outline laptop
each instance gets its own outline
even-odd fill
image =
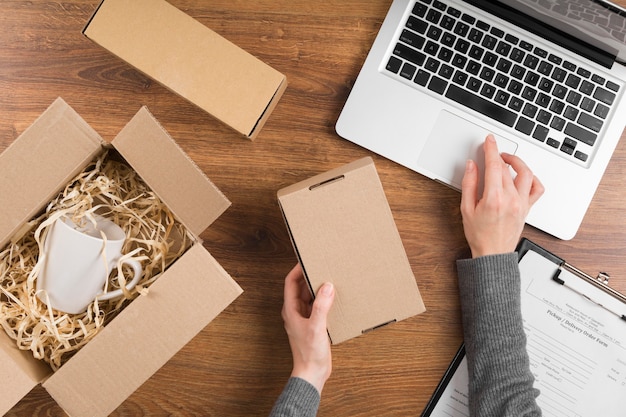
[[[487,133],[494,133],[501,152],[515,153],[530,167],[546,188],[545,194],[531,209],[527,223],[560,239],[569,240],[576,235],[626,124],[626,10],[610,2],[597,0],[503,0],[499,1],[453,0],[394,0],[336,124],[337,134],[346,139],[443,184],[460,189],[466,160],[470,158],[483,165],[482,144]]]

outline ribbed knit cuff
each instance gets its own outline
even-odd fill
[[[314,386],[305,380],[297,377],[291,377],[288,381],[283,391],[277,400],[269,417],[289,417],[293,416],[306,417],[312,417],[316,416],[320,401],[320,394]]]

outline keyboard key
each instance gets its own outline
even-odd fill
[[[491,52],[487,51],[484,55],[482,61],[484,64],[490,67],[494,67],[495,66],[497,61],[498,61],[498,56]]]
[[[443,47],[442,47],[439,52],[437,56],[439,59],[445,62],[449,62],[451,60],[454,53],[453,51],[447,48]]]
[[[546,58],[548,56],[548,52],[538,47],[535,47],[534,50],[534,54],[542,58]]]
[[[594,88],[594,86],[591,82],[584,80],[581,84],[579,90],[580,91],[585,94],[589,95],[593,92]]]
[[[596,74],[593,74],[592,77],[592,81],[593,81],[601,85],[605,85],[604,84],[606,80],[602,77]]]
[[[514,96],[510,101],[508,107],[516,112],[520,112],[524,103],[522,99]]]
[[[555,99],[553,99],[550,105],[549,109],[554,113],[558,115],[560,115],[563,110],[565,106],[565,103],[559,100]]]
[[[443,31],[442,29],[436,26],[431,25],[426,32],[426,36],[431,39],[438,41]]]
[[[450,66],[445,64],[444,63],[438,73],[442,78],[446,79],[450,79],[454,73],[454,69]]]
[[[450,6],[449,8],[448,6],[447,13],[449,14],[456,18],[458,18],[460,17],[462,13],[461,11]]]
[[[516,44],[518,43],[519,39],[516,37],[510,34],[506,34],[504,39],[508,42],[515,45]]]
[[[547,138],[549,139],[545,142],[550,146],[556,148],[558,148],[560,146],[560,142],[552,138]]]
[[[563,114],[564,117],[570,120],[576,120],[577,116],[578,116],[579,110],[571,106],[567,106],[564,113]]]
[[[613,93],[600,87],[597,87],[595,93],[594,91],[593,97],[603,103],[610,105],[612,104],[614,100],[616,95]]]
[[[607,81],[606,86],[609,90],[616,92],[618,92],[620,87],[619,86],[619,85],[611,81]]]
[[[512,46],[508,43],[503,41],[499,41],[495,50],[498,54],[505,56],[508,56]]]
[[[464,54],[465,53],[467,52],[470,46],[470,43],[467,41],[463,39],[458,39],[457,41],[454,49],[459,52]]]
[[[405,26],[410,29],[416,32],[423,34],[425,33],[427,28],[428,28],[428,23],[422,20],[418,19],[413,16],[410,16]]]
[[[456,102],[464,105],[482,114],[492,118],[510,127],[513,126],[517,117],[515,113],[503,107],[464,90],[452,84],[448,89],[445,95],[448,98]]]
[[[527,100],[532,102],[534,99],[538,91],[528,86],[527,86],[523,88],[522,97]]]
[[[588,155],[580,151],[576,151],[574,154],[574,157],[584,162],[586,162],[588,158]]]
[[[510,97],[510,94],[502,90],[498,90],[497,94],[495,96],[495,101],[503,105],[506,105]]]
[[[551,99],[550,96],[547,95],[543,93],[539,93],[535,102],[535,103],[544,108],[548,108],[547,107],[549,104]]]
[[[434,9],[429,9],[428,13],[426,15],[426,20],[436,25],[439,21],[442,15],[443,14],[439,11]]]
[[[484,33],[476,28],[472,28],[469,33],[468,38],[468,39],[477,44],[482,40]]]
[[[483,80],[489,82],[491,82],[495,74],[494,70],[488,67],[483,67],[480,73],[479,77]]]
[[[482,66],[479,62],[472,60],[471,59],[467,65],[466,70],[469,74],[478,75]]]
[[[533,45],[525,41],[521,41],[520,43],[520,47],[528,51],[532,51],[534,47]]]
[[[391,56],[386,66],[386,69],[394,73],[398,73],[402,65],[403,61],[395,56]]]
[[[430,74],[426,71],[422,69],[419,69],[415,77],[414,81],[415,83],[425,87],[427,84],[430,77]]]
[[[409,63],[405,63],[402,68],[399,75],[407,79],[412,80],[415,73],[417,69],[415,66]]]
[[[515,129],[527,135],[531,135],[535,126],[535,123],[530,120],[525,118],[526,117],[520,117],[516,125],[515,124]]]
[[[484,38],[482,43],[480,44],[484,47],[490,50],[493,50],[497,43],[497,39],[494,37],[490,35],[486,35]]]
[[[496,67],[498,70],[503,72],[504,73],[508,73],[512,65],[512,62],[504,58],[500,58]]]
[[[432,76],[427,88],[439,94],[443,94],[448,84],[446,81],[436,76]]]
[[[452,34],[448,32],[445,32],[442,36],[440,42],[444,45],[452,48],[457,38]]]
[[[466,82],[469,77],[466,73],[462,71],[456,70],[452,80],[455,83],[461,86],[465,85]]]
[[[438,44],[434,42],[429,40],[430,41],[427,41],[425,47],[424,45],[423,51],[433,56],[435,56],[437,53],[439,49],[439,45]]]
[[[553,68],[553,65],[546,61],[541,61],[541,62],[538,67],[537,71],[542,74],[545,75],[549,75],[551,72]]]
[[[494,83],[494,84],[502,88],[505,88],[508,83],[509,79],[506,75],[499,73],[498,72],[495,78]]]
[[[567,96],[566,100],[567,102],[576,106],[579,104],[582,97],[583,96],[579,93],[574,91],[570,91]]]
[[[421,3],[417,2],[414,6],[412,12],[413,14],[418,16],[423,18],[428,8],[427,6]]]
[[[543,91],[548,93],[551,91],[554,84],[554,82],[544,77],[545,78],[542,78],[540,84],[539,82],[538,88]]]
[[[595,107],[596,102],[588,97],[584,97],[581,103],[580,104],[580,108],[588,112],[592,112]]]
[[[563,82],[565,79],[567,75],[567,72],[564,70],[560,68],[555,68],[552,74],[551,78],[557,81],[558,82]]]
[[[538,109],[538,107],[530,103],[526,103],[524,106],[522,113],[523,114],[529,118],[534,118],[537,113]]]
[[[539,60],[540,59],[533,55],[527,55],[525,59],[524,60],[524,66],[534,70],[537,67]]]
[[[602,119],[605,119],[608,115],[610,108],[602,104],[598,103],[595,110],[594,109],[594,114]]]
[[[581,67],[575,72],[579,75],[584,78],[588,78],[591,76],[591,72],[588,70]]]
[[[555,130],[560,131],[564,128],[566,121],[560,117],[556,116],[555,115],[552,119],[552,122],[550,123],[550,127]]]
[[[546,125],[549,123],[552,116],[551,113],[548,112],[544,110],[540,110],[537,116],[536,120],[541,123],[545,125]]]
[[[521,80],[523,77],[526,71],[526,69],[519,65],[515,64],[512,69],[510,75],[515,78]]]
[[[424,68],[434,73],[438,71],[440,64],[440,63],[437,59],[430,57],[429,57],[424,65]]]
[[[539,74],[536,73],[531,71],[528,71],[524,79],[525,83],[526,83],[532,86],[536,86],[540,78]]]
[[[564,99],[568,91],[568,89],[563,86],[559,84],[556,84],[552,92],[552,94],[556,97],[560,99]]]
[[[459,21],[456,25],[454,29],[454,33],[462,37],[465,37],[469,30],[469,26],[466,23]]]
[[[581,78],[573,74],[569,74],[566,79],[565,83],[568,87],[576,89],[580,85],[581,79]]]
[[[511,80],[507,89],[510,92],[514,94],[520,94],[522,90],[523,86],[523,84],[518,81],[515,80]]]
[[[593,146],[597,138],[596,134],[585,129],[571,122],[568,122],[564,131],[565,134],[574,138],[590,146]]]
[[[463,21],[471,25],[472,25],[475,23],[476,19],[472,16],[467,14],[463,14],[461,18]]]
[[[587,128],[595,132],[599,132],[603,124],[602,120],[583,112],[580,115],[578,119],[578,123]]]
[[[513,48],[510,54],[509,58],[514,61],[520,63],[523,61],[525,55],[524,51],[518,48]]]
[[[491,34],[498,38],[502,38],[504,35],[504,31],[498,28],[494,27],[492,27],[490,31]]]
[[[484,31],[486,31],[490,29],[490,25],[484,21],[478,20],[476,23],[476,27]]]
[[[467,88],[475,92],[477,92],[479,91],[482,84],[482,81],[474,77],[470,77],[468,82],[467,84]]]
[[[394,49],[393,54],[417,65],[417,66],[421,66],[427,57],[422,53],[412,48],[402,44],[398,43]]]
[[[566,69],[570,71],[575,71],[576,69],[576,65],[566,60],[566,61],[563,62],[562,66]]]
[[[463,55],[456,53],[458,54],[455,54],[451,62],[452,65],[458,68],[464,68],[467,61],[467,58]]]
[[[408,30],[403,30],[403,31],[400,37],[400,40],[405,43],[412,46],[417,49],[421,49],[425,42],[425,38]]]
[[[538,140],[543,143],[546,139],[549,132],[549,129],[543,126],[539,125],[537,125],[532,135],[533,138]]]
[[[560,65],[562,61],[563,60],[559,57],[555,55],[551,54],[549,54],[548,59],[551,62],[557,65]]]
[[[480,94],[485,97],[490,99],[494,96],[496,89],[495,87],[489,84],[485,83],[481,89]]]
[[[470,58],[472,58],[476,60],[480,60],[484,52],[484,49],[476,45],[472,45],[470,49],[469,54],[468,54]]]

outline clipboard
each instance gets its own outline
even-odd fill
[[[590,302],[616,316],[626,324],[626,296],[620,293],[609,286],[609,274],[601,272],[595,277],[588,274],[568,263],[563,259],[526,238],[522,238],[516,248],[519,263],[530,252],[540,255],[544,259],[555,266],[555,271],[551,278],[555,282],[565,288],[573,291]],[[465,363],[465,347],[462,343],[440,381],[420,417],[434,417],[442,414],[436,411],[443,395],[450,395],[451,383],[457,384],[467,380],[467,367]],[[624,308],[618,311],[597,301],[594,297],[590,296],[571,286],[564,280],[559,277],[565,271],[613,298],[622,304]],[[623,379],[617,381],[618,387],[626,396],[626,361],[625,359]],[[468,407],[460,402],[456,402],[464,412],[463,407]],[[623,348],[626,352],[626,342]]]

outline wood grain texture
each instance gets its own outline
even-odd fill
[[[266,416],[291,372],[291,356],[280,315],[284,277],[296,261],[277,203],[277,189],[372,153],[339,138],[333,127],[392,0],[331,0],[314,2],[302,0],[170,0],[174,5],[288,76],[289,87],[257,139],[252,143],[84,38],[80,33],[99,0],[33,1],[1,0],[0,9],[0,151],[4,150],[59,95],[109,142],[144,104],[234,205],[202,235],[206,247],[246,291],[112,414],[116,416]],[[372,154],[428,311],[421,315],[333,347],[334,369],[323,395],[319,416],[396,416],[419,415],[463,338],[454,260],[468,254],[459,213],[460,194]],[[626,141],[620,143],[577,237],[570,241],[560,241],[528,226],[523,234],[593,275],[602,269],[613,274],[612,286],[626,293],[626,220]],[[7,416],[62,416],[66,415],[42,387],[37,387],[11,410]]]

